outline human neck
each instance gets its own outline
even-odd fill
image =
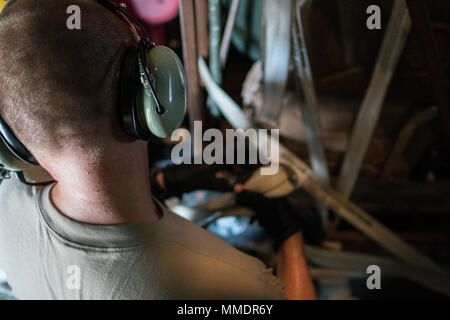
[[[102,161],[89,164],[79,159],[72,161],[66,161],[53,175],[57,182],[51,193],[51,199],[58,210],[71,219],[83,223],[102,225],[112,225],[155,221],[159,219],[158,211],[151,195],[146,150],[117,150]],[[120,157],[114,156],[120,154]]]

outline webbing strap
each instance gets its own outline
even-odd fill
[[[330,268],[333,270],[342,270],[358,272],[363,278],[367,277],[366,269],[369,265],[378,265],[382,271],[384,277],[394,276],[408,279],[447,296],[450,296],[450,281],[448,277],[444,278],[437,274],[433,271],[408,264],[388,257],[350,252],[332,250],[311,246],[305,245],[305,253],[308,261],[323,268]]]
[[[257,116],[259,121],[266,124],[271,127],[276,127],[278,122],[282,106],[282,100],[288,78],[290,58],[290,47],[291,39],[290,35],[291,23],[291,1],[280,0],[265,1],[265,17],[264,21],[265,31],[263,48],[264,54],[264,101],[262,109]]]
[[[405,0],[399,0],[394,3],[389,23],[383,41],[375,68],[371,80],[370,84],[359,112],[355,124],[340,173],[337,184],[337,188],[341,193],[347,197],[351,195],[367,150],[380,115],[387,93],[388,88],[390,84],[407,40],[411,27],[411,21],[408,9]]]
[[[316,174],[325,184],[329,184],[329,174],[322,136],[319,112],[319,107],[315,89],[313,75],[310,63],[306,40],[303,28],[302,12],[304,8],[305,0],[298,0],[293,14],[292,29],[293,48],[294,62],[296,70],[297,79],[303,90],[305,101],[301,107],[303,121],[311,166],[313,170]],[[321,202],[317,202],[317,207],[322,219],[322,223],[325,229],[328,219],[328,215],[327,208]]]

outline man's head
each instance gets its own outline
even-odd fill
[[[23,143],[38,159],[66,157],[76,152],[88,155],[89,161],[96,161],[103,153],[103,148],[111,148],[111,142],[125,137],[119,126],[117,111],[117,100],[121,59],[126,48],[134,42],[132,34],[128,27],[106,9],[91,0],[19,0],[4,11],[0,17],[0,114]],[[75,4],[81,8],[81,30],[68,30],[67,25],[67,8]]]

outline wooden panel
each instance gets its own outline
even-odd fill
[[[194,0],[179,0],[180,10],[180,19],[185,71],[186,69],[187,83],[188,107],[191,128],[193,128],[194,121],[201,121],[203,118],[201,92],[200,93],[199,78],[197,64],[197,56],[198,58],[197,45],[196,28],[195,13]]]

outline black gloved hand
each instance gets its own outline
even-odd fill
[[[262,194],[245,191],[236,195],[236,205],[251,208],[254,212],[259,223],[269,235],[273,237],[275,241],[275,247],[277,248],[288,238],[294,234],[302,230],[302,227],[299,215],[295,211],[287,198],[281,198],[271,199],[264,197]]]
[[[197,190],[228,191],[232,191],[232,186],[227,179],[216,178],[216,174],[220,171],[226,171],[225,167],[220,165],[184,165],[171,166],[161,169],[151,169],[151,184],[152,190],[156,197],[163,199],[169,198],[175,196],[180,198],[182,194]],[[156,182],[156,176],[160,173],[162,173],[165,187],[164,189]]]

